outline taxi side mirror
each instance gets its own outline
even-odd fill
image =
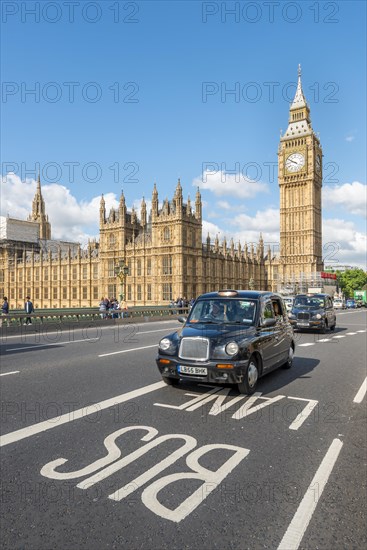
[[[276,323],[276,319],[274,318],[268,318],[263,320],[260,326],[265,328],[267,327],[271,327],[275,325]]]
[[[181,316],[177,319],[180,323],[184,323],[182,324],[186,323],[187,319],[186,317]]]

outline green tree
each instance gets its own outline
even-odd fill
[[[351,269],[344,272],[337,272],[337,278],[339,286],[342,291],[347,298],[349,297],[353,298],[353,294],[354,290],[361,290],[367,283],[367,273],[361,269]]]

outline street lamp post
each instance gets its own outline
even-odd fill
[[[120,303],[125,299],[124,286],[125,279],[129,272],[129,267],[125,263],[125,262],[122,258],[116,265],[114,269],[115,274],[118,278],[120,282],[120,293],[119,297],[120,299]]]

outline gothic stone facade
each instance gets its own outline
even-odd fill
[[[118,209],[111,209],[107,217],[103,195],[100,204],[100,242],[90,242],[85,250],[56,241],[39,239],[34,243],[17,242],[9,240],[1,246],[2,265],[6,268],[0,270],[0,293],[8,296],[11,308],[22,307],[25,296],[31,296],[37,308],[76,307],[95,306],[103,296],[118,297],[122,290],[129,305],[155,305],[167,303],[178,297],[195,297],[204,292],[223,287],[239,288],[250,287],[266,289],[269,285],[262,239],[256,249],[234,244],[232,239],[228,247],[225,239],[220,245],[218,238],[212,244],[209,237],[202,244],[202,208],[200,192],[196,193],[195,207],[191,206],[190,199],[184,204],[181,185],[179,181],[172,201],[165,200],[162,208],[158,209],[158,193],[155,186],[152,197],[152,208],[149,216],[143,198],[139,220],[136,211],[128,212],[125,205],[125,197],[121,195]],[[123,259],[130,269],[122,289],[115,273],[115,266]],[[34,204],[38,204],[42,197],[39,186]]]
[[[123,293],[128,305],[152,305],[163,304],[179,297],[191,298],[219,288],[247,288],[280,290],[284,286],[322,269],[321,246],[321,211],[322,155],[321,145],[311,126],[310,111],[303,94],[299,70],[297,91],[290,109],[289,125],[279,144],[280,228],[280,254],[276,257],[269,249],[265,252],[261,234],[257,246],[223,241],[219,243],[218,236],[212,244],[209,237],[202,243],[202,204],[199,189],[192,206],[189,198],[184,204],[181,184],[179,180],[172,200],[166,199],[159,209],[158,193],[155,184],[152,195],[152,206],[149,214],[143,198],[139,219],[135,210],[127,211],[124,195],[120,197],[119,206],[107,214],[103,194],[101,199],[99,212],[100,234],[99,242],[90,242],[85,250],[74,243],[63,243],[51,240],[51,226],[46,213],[39,179],[30,217],[24,224],[34,224],[38,231],[37,238],[32,241],[2,234],[0,245],[0,294],[8,296],[11,308],[22,307],[26,295],[31,296],[36,308],[77,307],[96,306],[103,296],[116,297]],[[130,269],[121,287],[114,268],[122,259]]]

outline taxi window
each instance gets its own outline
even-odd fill
[[[265,321],[265,319],[275,319],[273,307],[271,302],[266,302],[263,306],[262,315],[262,317]]]

